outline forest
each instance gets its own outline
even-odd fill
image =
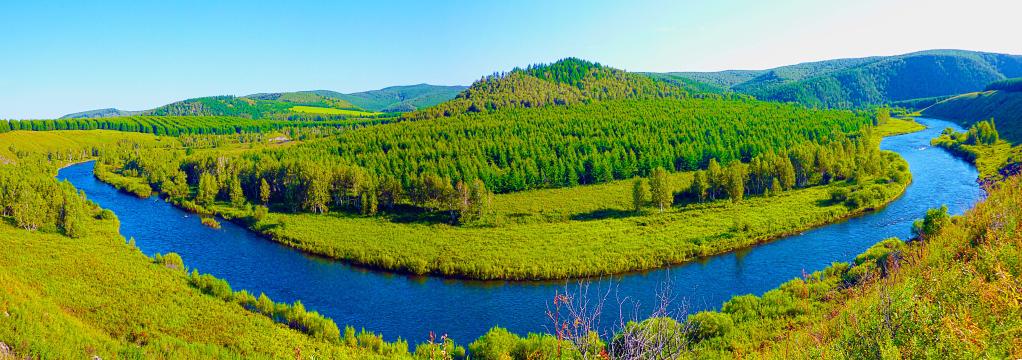
[[[791,106],[744,101],[688,100],[609,101],[591,104],[530,110],[509,110],[481,116],[467,116],[370,127],[340,133],[337,137],[276,150],[270,149],[228,156],[214,152],[177,160],[150,153],[128,154],[129,158],[106,160],[132,175],[143,177],[159,191],[178,178],[199,189],[195,200],[206,205],[217,199],[258,204],[289,212],[303,211],[320,213],[332,209],[372,215],[380,209],[393,210],[403,204],[434,211],[481,213],[476,209],[489,194],[604,183],[638,176],[647,177],[658,167],[673,172],[710,168],[707,197],[712,200],[724,196],[719,183],[726,176],[715,167],[743,162],[751,165],[726,167],[729,172],[741,171],[741,183],[748,186],[738,194],[762,194],[772,187],[776,169],[786,170],[774,192],[853,177],[861,157],[843,154],[867,154],[861,163],[879,164],[878,153],[865,151],[877,145],[848,139],[848,135],[872,125],[876,119],[867,113],[814,111]],[[834,143],[840,146],[839,156],[831,154]],[[795,148],[808,142],[824,146]],[[814,177],[810,169],[820,169]],[[763,134],[753,138],[744,134]]]

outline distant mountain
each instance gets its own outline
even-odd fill
[[[679,72],[667,74],[718,86],[735,92],[752,95],[760,99],[787,102],[796,102],[815,107],[851,108],[885,104],[905,100],[938,97],[982,90],[989,83],[1007,78],[1022,76],[1022,56],[955,50],[932,50],[901,55],[832,60],[799,64],[758,71],[733,70],[718,72]]]
[[[427,118],[449,116],[466,113],[488,112],[503,108],[529,107],[541,107],[551,105],[564,105],[599,100],[629,98],[686,97],[689,93],[680,82],[663,81],[637,73],[632,73],[576,58],[567,58],[550,64],[533,65],[526,68],[516,68],[509,72],[487,76],[477,81],[450,101],[419,111],[407,114],[405,118]]]
[[[87,111],[65,115],[61,117],[61,119],[76,118],[101,118],[106,117],[129,116],[135,115],[141,112],[136,111],[125,111],[113,108],[108,108],[106,109],[100,109]]]
[[[364,110],[372,112],[407,112],[435,105],[454,98],[458,93],[467,88],[463,86],[439,86],[424,84],[418,85],[390,87],[378,90],[346,94],[325,90],[254,94],[241,97],[229,96],[217,96],[194,98],[176,102],[148,110],[138,111],[125,111],[114,109],[94,110],[66,115],[61,118],[91,118],[136,115],[222,116],[236,116],[250,118],[278,117],[293,114],[292,106],[308,106],[348,110]]]
[[[977,92],[960,95],[938,102],[922,110],[924,116],[950,120],[967,127],[978,121],[994,119],[1001,137],[1015,144],[1022,143],[1022,79],[1014,79],[1011,81],[994,83],[987,87],[987,91]]]

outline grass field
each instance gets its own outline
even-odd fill
[[[32,154],[66,158],[70,160],[80,159],[91,157],[93,150],[120,143],[131,143],[144,144],[151,147],[170,146],[180,146],[180,142],[176,138],[168,137],[159,137],[149,134],[116,131],[110,130],[71,130],[67,131],[16,131],[0,133],[0,162],[5,163],[15,162],[18,158]]]
[[[370,112],[355,110],[331,108],[308,106],[295,106],[290,108],[291,111],[305,113],[314,114],[337,115],[362,116],[375,116],[383,113],[374,112]]]
[[[485,279],[550,279],[583,276],[596,276],[649,269],[690,261],[699,257],[726,252],[845,218],[863,211],[830,201],[830,190],[848,185],[842,183],[790,191],[771,197],[754,197],[739,203],[723,201],[672,208],[662,214],[652,209],[638,214],[620,209],[621,203],[611,209],[584,207],[568,212],[574,202],[586,202],[587,195],[612,196],[627,186],[619,182],[601,186],[610,191],[588,186],[578,194],[564,195],[571,190],[544,190],[498,197],[498,219],[519,222],[492,227],[460,227],[443,224],[401,223],[378,217],[364,217],[338,213],[324,215],[275,213],[254,227],[280,242],[311,252],[371,267],[414,273]],[[546,212],[528,213],[533,221],[520,221],[516,215],[544,203],[559,203]],[[902,194],[904,184],[888,184],[887,202]]]
[[[915,121],[911,118],[902,119],[894,118],[890,118],[881,126],[877,127],[878,134],[884,137],[910,133],[923,130],[925,126]]]
[[[85,237],[74,239],[58,234],[28,231],[15,228],[3,220],[0,228],[0,266],[0,337],[19,357],[65,359],[99,357],[105,359],[165,358],[171,359],[222,358],[293,358],[298,351],[307,358],[348,358],[381,357],[374,352],[342,343],[317,340],[231,302],[205,295],[189,285],[185,272],[160,266],[126,243],[117,230],[117,220],[90,220]]]

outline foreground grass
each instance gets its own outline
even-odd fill
[[[877,246],[855,260],[854,267],[865,266],[873,270],[859,273],[868,275],[860,278],[845,264],[838,264],[805,280],[794,280],[760,297],[748,296],[738,297],[723,305],[724,312],[701,316],[715,319],[722,326],[691,346],[695,358],[864,358],[984,358],[1013,359],[1022,357],[1022,261],[1022,179],[1016,176],[996,185],[985,201],[921,241],[900,245],[893,241]]]
[[[359,358],[380,356],[367,349],[314,339],[239,306],[204,294],[190,286],[183,271],[160,266],[126,243],[117,231],[117,220],[91,220],[85,237],[73,239],[57,234],[20,230],[3,222],[0,226],[0,276],[0,340],[22,357],[64,359],[98,356],[105,359],[124,358],[293,358],[298,354],[318,358]]]

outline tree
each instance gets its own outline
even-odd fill
[[[635,212],[639,212],[645,204],[646,193],[650,191],[647,188],[645,183],[642,178],[636,178],[633,184],[632,193],[632,197],[633,209]]]
[[[712,200],[717,198],[720,194],[724,177],[724,173],[716,158],[711,158],[708,164],[706,172],[707,188],[708,197]]]
[[[493,196],[486,188],[484,182],[479,179],[475,179],[472,183],[469,190],[470,211],[474,214],[475,220],[479,220],[484,218],[491,213]]]
[[[15,221],[20,228],[28,230],[36,230],[44,225],[46,218],[48,206],[46,200],[35,191],[27,187],[22,189],[12,210]]]
[[[229,185],[229,199],[234,206],[240,206],[244,204],[246,200],[240,181],[237,176],[232,176]]]
[[[743,200],[745,188],[745,172],[744,165],[740,163],[734,163],[727,168],[726,177],[724,185],[725,191],[730,199],[735,202],[739,202]]]
[[[669,185],[668,176],[666,170],[658,167],[653,170],[650,180],[650,190],[652,203],[660,209],[660,212],[663,212],[665,208],[671,205],[673,201],[673,193]]]
[[[84,194],[78,192],[72,189],[64,190],[64,197],[59,215],[58,222],[59,226],[66,236],[74,238],[78,238],[84,235],[85,229],[85,221],[88,216],[84,198]]]
[[[310,168],[303,172],[303,181],[306,185],[306,190],[302,204],[303,208],[307,211],[319,214],[326,213],[328,210],[327,204],[330,200],[329,185],[329,181],[326,173],[315,168]]]
[[[937,208],[928,210],[924,218],[915,221],[913,225],[912,233],[921,239],[925,240],[939,233],[942,228],[950,222],[950,216],[946,205],[943,205],[939,208]]]
[[[198,184],[198,191],[196,197],[196,201],[203,205],[208,205],[213,203],[219,191],[219,186],[214,176],[204,172],[200,174]]]
[[[271,193],[270,187],[268,183],[265,178],[260,179],[260,184],[259,191],[260,201],[264,206],[268,205]]]
[[[693,174],[693,180],[689,190],[693,198],[700,202],[705,201],[707,198],[709,187],[707,180],[707,176],[705,171],[698,171]]]
[[[185,172],[178,170],[172,177],[169,185],[164,191],[172,198],[183,198],[189,195],[189,187],[187,181],[187,176]]]

